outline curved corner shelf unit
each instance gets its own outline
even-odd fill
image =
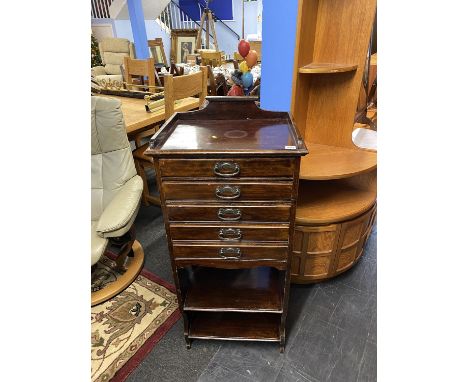
[[[291,267],[291,282],[303,284],[324,281],[333,277],[349,269],[356,264],[362,255],[365,244],[371,233],[376,214],[376,204],[374,203],[370,208],[362,214],[352,219],[340,223],[324,225],[306,224],[296,223],[294,234]]]
[[[296,224],[328,224],[335,223],[351,219],[360,215],[367,211],[375,204],[377,195],[375,191],[360,189],[348,184],[345,180],[335,180],[331,181],[300,181],[299,194],[296,212]]]
[[[345,179],[326,181],[300,181],[299,198],[297,204],[291,267],[291,282],[296,283],[310,283],[327,280],[349,269],[358,261],[362,254],[364,246],[369,236],[375,219],[376,209],[376,192],[363,188],[358,188],[352,185],[352,181]]]
[[[363,150],[359,148],[348,148],[310,143],[306,141],[306,145],[310,153],[301,159],[300,179],[311,180],[325,180],[346,178],[371,171],[377,167],[377,153],[373,151]]]
[[[350,64],[326,63],[310,63],[310,64],[300,67],[298,70],[299,73],[310,74],[327,74],[347,72],[354,71],[358,69],[358,65]]]
[[[296,43],[291,104],[291,115],[305,141],[309,154],[301,158],[300,176],[291,262],[291,283],[310,283],[327,280],[351,268],[358,260],[363,252],[364,245],[371,232],[376,212],[376,197],[377,157],[375,139],[369,132],[356,132],[353,143],[352,134],[357,103],[361,89],[369,43],[375,18],[376,0],[348,0],[318,1],[298,0]]]

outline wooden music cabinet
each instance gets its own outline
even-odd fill
[[[290,280],[290,265],[299,174],[300,156],[308,153],[287,112],[263,111],[256,106],[254,97],[207,97],[208,104],[203,110],[174,114],[152,139],[146,154],[154,156],[171,261],[180,309],[184,320],[184,331],[187,348],[191,348],[191,339],[217,339],[279,342],[283,352],[285,344],[285,322],[287,311]]]

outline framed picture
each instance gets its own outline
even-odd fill
[[[171,62],[178,63],[188,63],[189,59],[189,56],[195,54],[195,46],[198,29],[173,29],[171,32]]]
[[[151,57],[153,57],[155,61],[155,64],[163,64],[164,66],[168,66],[166,57],[162,40],[161,38],[157,38],[153,40],[148,40],[148,45]]]

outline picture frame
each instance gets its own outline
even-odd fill
[[[188,63],[189,59],[189,56],[195,54],[195,49],[196,39],[198,31],[197,29],[173,29],[171,32],[171,62],[178,63]]]
[[[168,65],[163,43],[162,38],[156,38],[153,40],[148,40],[148,47],[150,52],[150,56],[154,58],[155,62],[156,65],[161,64],[167,67]]]

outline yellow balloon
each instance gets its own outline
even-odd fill
[[[249,71],[249,68],[246,62],[247,61],[242,61],[240,65],[239,66],[239,70],[243,71],[241,72],[243,73],[247,73],[245,72]]]

